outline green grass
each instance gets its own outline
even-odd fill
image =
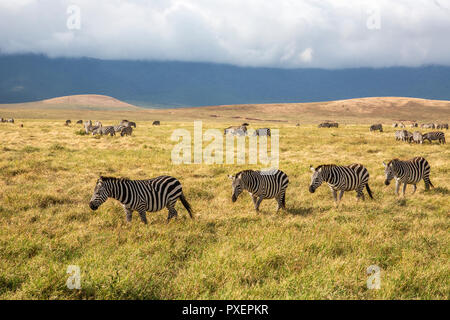
[[[96,137],[78,134],[81,125],[63,126],[63,121],[15,120],[25,126],[0,124],[0,299],[450,299],[449,269],[450,145],[427,144],[419,145],[396,142],[393,136],[394,129],[386,128],[384,133],[369,133],[368,126],[349,125],[336,129],[319,129],[314,125],[298,127],[268,124],[258,125],[280,128],[280,168],[290,176],[286,200],[288,211],[276,213],[275,200],[263,200],[259,214],[254,211],[250,196],[244,193],[235,204],[231,203],[231,183],[226,176],[245,168],[257,169],[262,166],[212,165],[172,165],[170,156],[174,143],[169,139],[173,130],[182,127],[192,131],[193,122],[163,124],[154,128],[150,122],[140,122],[132,137]],[[99,174],[142,179],[167,174],[177,177],[182,183],[186,197],[194,209],[195,219],[191,221],[181,203],[177,203],[179,219],[166,224],[167,210],[146,214],[150,224],[143,225],[135,212],[132,223],[127,223],[120,204],[110,199],[94,213],[87,206]],[[309,165],[328,163],[349,164],[354,162],[364,163],[370,173],[370,183],[375,199],[357,203],[354,191],[346,193],[339,208],[335,208],[329,188],[323,185],[313,195],[308,192],[310,177]],[[431,165],[431,180],[436,188],[426,193],[422,181],[415,195],[411,196],[412,187],[408,187],[406,199],[396,198],[393,185],[385,187],[382,162],[397,157],[406,159],[423,155]],[[382,269],[380,290],[367,290],[366,268],[376,264]],[[79,265],[81,270],[81,290],[69,290],[66,286],[68,265]],[[203,128],[225,128],[226,123],[207,122]]]

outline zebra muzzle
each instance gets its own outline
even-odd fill
[[[236,202],[237,198],[233,193],[232,198],[232,202]]]
[[[94,205],[93,202],[90,202],[89,205],[90,208],[94,211],[98,209],[98,206]]]
[[[316,192],[315,191],[314,187],[312,186],[309,187],[309,192],[312,193]]]
[[[384,182],[387,187],[390,183],[390,181],[389,180],[385,180],[385,182]]]

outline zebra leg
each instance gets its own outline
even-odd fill
[[[399,194],[400,183],[399,180],[396,180],[395,194],[398,196]]]
[[[412,196],[416,191],[417,187],[416,184],[413,184],[413,189]]]
[[[403,187],[402,192],[404,198],[405,196],[406,189],[407,185],[407,184],[406,181],[403,185]]]
[[[124,210],[126,214],[126,218],[127,222],[131,222],[132,220],[132,212],[134,211],[129,208],[126,208],[124,205]]]
[[[168,213],[167,224],[173,217],[177,218],[178,216],[177,212],[173,205],[172,203],[172,205],[168,205],[167,207],[169,212]]]
[[[359,188],[356,190],[357,194],[357,202],[359,202],[359,199],[363,199],[361,200],[365,201],[365,197],[363,191],[364,186],[361,188]]]
[[[344,190],[341,190],[339,194],[338,200],[339,202],[340,203],[344,193]]]
[[[138,211],[142,222],[146,224],[147,224],[146,211],[144,210],[140,210]]]
[[[252,198],[254,205],[255,210],[257,210],[257,198],[258,200],[257,196],[253,195],[252,194]]]
[[[281,209],[286,210],[284,202],[285,193],[283,192],[281,192],[276,198],[277,204],[278,202],[277,212]]]
[[[335,206],[337,207],[338,205],[337,192],[336,190],[332,190],[333,197],[335,202]]]
[[[258,213],[259,211],[259,207],[263,199],[263,197],[259,197],[257,200],[256,204],[255,205],[255,209]]]

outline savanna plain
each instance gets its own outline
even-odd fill
[[[262,165],[212,164],[172,164],[171,151],[176,143],[170,139],[173,130],[183,128],[193,133],[193,121],[162,121],[160,126],[152,126],[152,122],[133,119],[138,124],[131,137],[82,135],[82,125],[63,125],[65,119],[17,119],[15,124],[0,123],[0,299],[450,299],[450,247],[450,144],[411,144],[395,141],[393,128],[386,122],[384,132],[370,132],[367,124],[344,124],[337,128],[317,128],[317,124],[301,122],[298,128],[294,123],[250,122],[250,127],[279,128],[279,168],[288,174],[290,182],[286,197],[287,210],[276,213],[276,200],[263,200],[259,214],[254,211],[251,197],[245,192],[236,203],[231,203],[231,183],[227,176],[244,169],[262,169]],[[99,175],[143,179],[169,174],[179,179],[194,212],[194,219],[190,219],[182,204],[177,201],[178,218],[166,223],[167,210],[146,214],[150,224],[144,225],[135,212],[131,223],[126,222],[122,207],[116,200],[110,199],[95,212],[90,210],[88,204]],[[312,195],[308,190],[311,174],[308,166],[333,163],[347,165],[356,162],[365,165],[370,173],[369,183],[375,197],[357,202],[355,192],[346,192],[339,207],[335,208],[330,189],[324,184]],[[385,186],[382,161],[395,158],[408,159],[416,156],[424,156],[431,165],[431,180],[435,188],[425,192],[423,181],[419,183],[416,194],[411,195],[412,187],[408,187],[405,199],[394,195],[394,185]],[[71,290],[66,286],[68,265],[80,266],[82,288]],[[380,290],[367,289],[367,267],[377,265],[381,270]],[[203,123],[204,130],[212,128],[223,130],[230,123],[207,118]],[[118,122],[99,119],[106,125]]]

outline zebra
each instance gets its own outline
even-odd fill
[[[153,121],[152,125],[156,125],[159,126],[160,125],[160,121],[158,120],[154,120],[156,121]]]
[[[423,136],[420,131],[415,131],[413,134],[413,141],[418,144],[420,143],[421,145],[423,142]]]
[[[395,132],[395,138],[398,142],[398,140],[402,140],[403,142],[404,130],[398,130],[396,131]]]
[[[431,123],[427,123],[429,124],[422,124],[421,126],[422,128],[435,129],[435,124]]]
[[[433,140],[438,140],[440,144],[441,143],[445,144],[446,143],[445,139],[445,135],[444,132],[438,131],[434,131],[436,132],[431,132],[423,134],[423,139],[424,141],[427,140],[430,142],[431,145],[432,141]]]
[[[238,135],[243,136],[247,134],[247,127],[245,126],[231,126],[229,127],[224,129],[224,135],[230,134],[233,135]]]
[[[71,124],[71,120],[66,120],[65,123],[66,126],[69,126]]]
[[[95,211],[101,205],[109,198],[113,198],[119,201],[123,206],[126,216],[127,221],[131,223],[132,217],[132,212],[137,210],[143,223],[147,224],[146,212],[154,212],[159,211],[166,207],[168,211],[167,223],[171,218],[179,216],[178,215],[174,205],[179,198],[191,217],[193,218],[191,206],[183,194],[181,183],[176,178],[169,176],[161,176],[145,180],[132,180],[125,178],[106,177],[100,176],[96,183],[94,192],[89,203],[90,208]]]
[[[75,123],[78,124],[83,124],[83,120],[79,120]]]
[[[336,128],[338,127],[338,123],[334,122],[324,122],[326,123],[322,123],[317,126],[320,128],[327,128],[336,127]]]
[[[413,133],[405,130],[404,133],[405,136],[403,141],[406,141],[410,143],[413,141]]]
[[[366,187],[367,192],[373,200],[373,195],[368,183],[369,177],[369,172],[363,165],[354,163],[348,166],[341,166],[333,164],[325,165],[321,165],[316,168],[310,165],[310,169],[313,173],[311,179],[311,183],[308,190],[312,193],[325,181],[329,186],[332,192],[336,207],[338,206],[345,191],[350,191],[355,190],[357,193],[357,202],[361,197],[364,201],[365,199],[363,192],[364,187]],[[338,189],[340,191],[339,198],[337,194]]]
[[[370,126],[370,131],[374,131],[379,130],[381,132],[383,132],[383,129],[382,124],[374,124]]]
[[[254,131],[253,136],[271,136],[271,132],[270,128],[259,128]]]
[[[421,157],[416,157],[409,160],[404,161],[397,159],[390,160],[387,164],[383,161],[383,165],[385,168],[385,185],[389,185],[391,180],[395,179],[396,183],[395,194],[399,196],[399,189],[401,184],[403,183],[403,188],[402,192],[404,198],[407,184],[412,184],[414,188],[413,193],[414,194],[417,188],[416,184],[423,179],[425,183],[425,189],[429,191],[430,186],[434,188],[433,184],[431,182],[429,177],[430,173],[430,166],[428,162],[425,158]]]
[[[114,136],[115,134],[114,127],[112,126],[100,126],[92,131],[92,135],[100,134],[101,135],[107,135]]]
[[[281,170],[260,171],[250,170],[245,170],[239,172],[233,176],[229,175],[229,179],[232,180],[232,202],[235,202],[241,193],[246,189],[252,197],[253,202],[256,212],[259,212],[259,207],[263,199],[270,199],[275,198],[278,204],[277,212],[281,209],[287,210],[286,209],[285,201],[286,195],[285,195],[289,182],[288,176]]]
[[[131,136],[132,134],[133,128],[131,127],[124,127],[121,129],[121,133],[120,133],[123,138],[124,135]]]
[[[14,123],[14,119],[12,117],[10,120],[9,118],[6,122],[10,123]]]
[[[440,124],[436,125],[436,129],[447,129],[448,131],[448,123],[442,123],[444,124]]]

